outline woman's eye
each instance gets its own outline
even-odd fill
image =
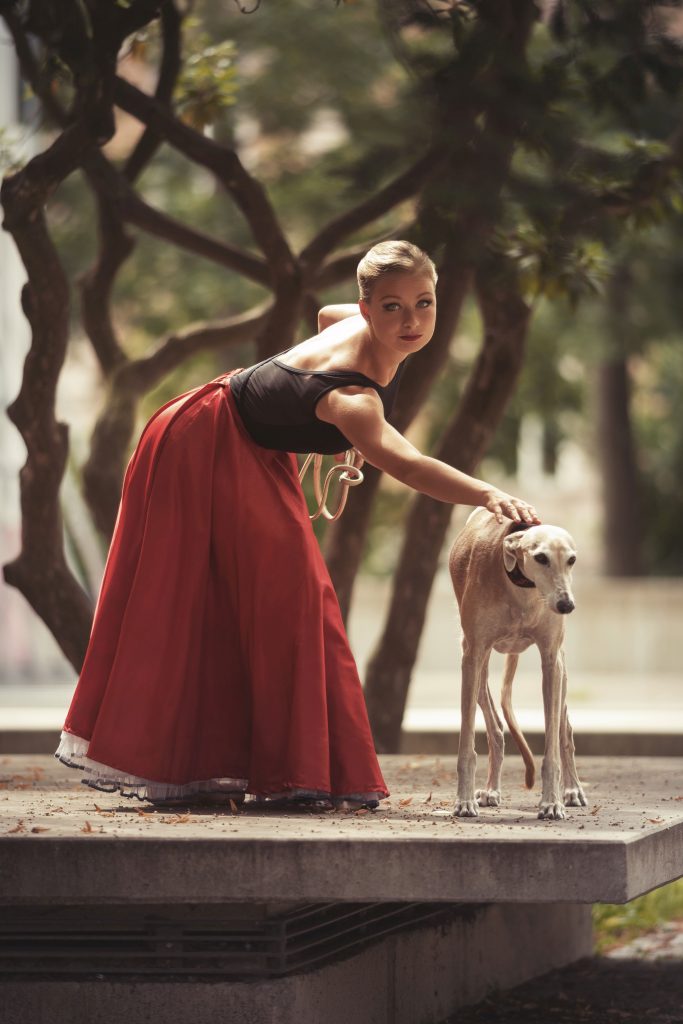
[[[399,307],[399,303],[388,303],[383,306],[384,311],[391,312],[396,311]]]
[[[418,302],[418,306],[422,308],[426,308],[432,305],[433,304],[433,300],[429,299],[423,299]]]

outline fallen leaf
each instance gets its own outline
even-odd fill
[[[91,824],[87,819],[82,827],[80,832],[89,833],[93,832],[93,828]]]
[[[591,809],[590,814],[592,815],[596,815],[601,808],[601,805],[596,805]]]
[[[424,801],[424,803],[428,803],[431,802],[432,798],[432,792],[430,792],[428,796]]]
[[[399,805],[401,806],[405,806],[409,805],[412,801],[412,796],[410,797],[399,800]]]
[[[13,829],[9,829],[7,834],[23,832],[26,831],[25,826],[23,820],[19,820],[17,824]]]
[[[648,818],[647,821],[651,823],[656,824],[663,823],[664,819],[662,818]]]
[[[39,833],[49,831],[49,827],[33,826],[30,831],[33,833]]]

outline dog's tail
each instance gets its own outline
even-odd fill
[[[517,654],[508,654],[506,658],[502,685],[501,704],[504,716],[510,731],[518,747],[525,764],[525,783],[528,790],[533,787],[535,779],[535,766],[533,756],[515,717],[511,702],[512,684],[519,659]]]

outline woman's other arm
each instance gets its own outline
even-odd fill
[[[337,304],[323,307],[318,314],[318,331],[321,332],[328,327],[338,322],[351,316],[360,315],[360,310],[358,304]]]

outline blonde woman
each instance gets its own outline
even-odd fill
[[[396,241],[377,244],[358,266],[359,305],[327,306],[319,312],[319,334],[248,368],[234,370],[165,404],[147,423],[128,467],[88,649],[56,756],[66,764],[84,769],[86,785],[160,803],[201,798],[313,803],[317,805],[374,806],[389,795],[377,761],[359,679],[329,575],[315,538],[298,476],[297,452],[341,453],[354,445],[368,462],[412,488],[446,502],[485,506],[499,518],[538,523],[533,506],[421,453],[387,422],[407,357],[428,343],[436,326],[435,267],[427,255],[408,242]]]

